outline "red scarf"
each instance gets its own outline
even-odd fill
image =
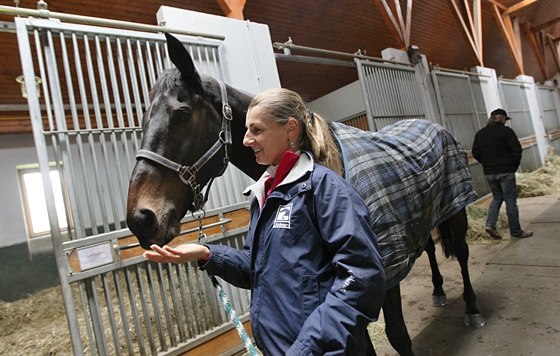
[[[274,189],[276,187],[284,180],[291,170],[299,158],[299,154],[290,151],[286,151],[283,156],[277,168],[275,176],[269,176],[265,182],[265,192],[264,201]]]

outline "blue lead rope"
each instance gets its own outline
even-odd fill
[[[216,289],[218,297],[224,308],[228,316],[235,327],[240,337],[244,344],[249,356],[257,356],[257,349],[253,344],[231,304],[225,292],[217,280],[215,276],[211,275],[210,276],[212,283]]]

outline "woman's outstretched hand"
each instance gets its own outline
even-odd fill
[[[152,251],[145,251],[143,255],[147,259],[154,262],[182,264],[193,261],[206,261],[210,255],[210,251],[206,246],[190,243],[181,245],[174,248],[168,246],[160,247],[155,244],[151,246]]]

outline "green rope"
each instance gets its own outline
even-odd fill
[[[217,280],[215,276],[211,275],[210,277],[213,285],[217,290],[217,294],[226,312],[236,329],[240,337],[244,344],[249,356],[257,356],[257,350],[251,341],[234,309],[233,308],[225,292]]]
[[[258,355],[256,347],[252,343],[250,338],[248,335],[234,309],[225,292],[214,275],[210,275],[211,282],[217,291],[217,295],[225,310],[232,323],[236,329],[247,351],[249,356],[256,356]],[[205,215],[205,211],[202,209],[203,215],[198,216],[198,226],[199,230],[198,243],[201,244],[205,241],[206,237],[203,231],[202,220]]]

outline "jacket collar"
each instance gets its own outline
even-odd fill
[[[278,186],[282,186],[290,184],[300,179],[308,172],[313,171],[314,160],[309,152],[303,151],[299,158],[287,176]],[[264,183],[266,179],[275,173],[277,166],[269,166],[260,178],[253,184],[249,186],[244,190],[243,194],[247,196],[252,193],[258,201],[261,208],[264,203],[263,197],[264,195]]]

